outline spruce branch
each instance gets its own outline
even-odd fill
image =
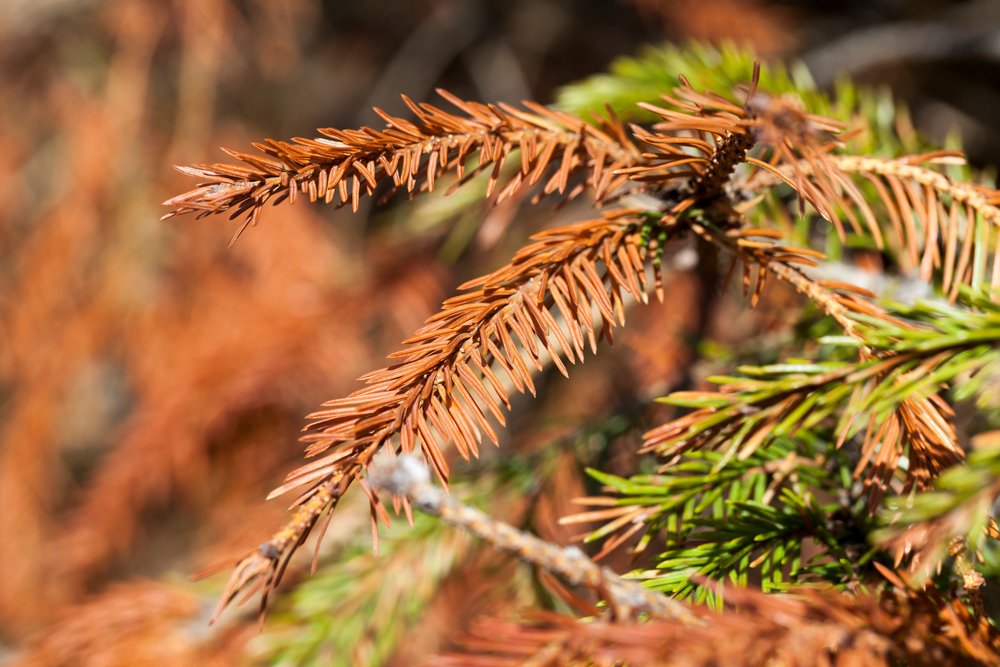
[[[782,243],[783,235],[778,231],[748,227],[741,218],[736,218],[740,225],[733,229],[724,229],[734,221],[730,218],[723,221],[704,219],[694,221],[691,226],[692,232],[728,253],[743,264],[742,284],[745,296],[750,296],[751,307],[756,305],[765,287],[768,274],[772,274],[811,300],[840,325],[849,336],[858,336],[851,312],[868,314],[874,317],[884,317],[884,312],[866,300],[858,299],[858,295],[868,297],[873,295],[848,284],[820,282],[810,279],[800,267],[814,267],[824,254],[811,249],[789,246]]]
[[[289,558],[324,514],[330,511],[379,450],[397,435],[399,451],[410,452],[418,446],[444,483],[449,472],[440,446],[451,441],[465,459],[477,454],[483,433],[494,442],[498,441],[485,411],[503,425],[501,405],[509,407],[508,394],[497,374],[501,369],[517,391],[535,391],[523,353],[536,368],[541,369],[539,341],[560,371],[567,374],[561,355],[572,363],[583,356],[585,339],[596,354],[595,310],[601,319],[601,335],[609,339],[612,326],[624,322],[623,290],[639,301],[648,298],[647,257],[662,259],[661,247],[670,233],[684,233],[677,217],[712,196],[725,211],[732,208],[720,183],[746,155],[747,148],[759,138],[774,140],[789,111],[763,112],[746,119],[749,100],[741,107],[714,95],[698,93],[683,81],[676,98],[668,98],[680,111],[659,110],[665,122],[658,129],[677,133],[655,144],[653,134],[641,137],[656,148],[646,168],[616,170],[623,175],[656,188],[665,197],[667,213],[622,209],[597,220],[543,232],[506,267],[463,286],[469,292],[444,302],[442,311],[406,342],[411,347],[391,355],[399,363],[361,378],[368,386],[310,416],[307,455],[316,456],[334,450],[293,472],[271,497],[305,486],[290,523],[238,564],[222,598],[226,605],[239,592],[262,582],[268,591],[278,582]],[[821,155],[826,146],[815,148],[809,127],[824,132],[835,127],[803,117],[796,139],[804,143],[801,149],[782,136],[778,156]],[[656,296],[662,299],[662,284],[654,266]],[[568,337],[550,311],[559,313],[568,328]],[[668,188],[684,178],[692,179],[688,187]],[[373,516],[380,511],[377,499],[372,498]]]
[[[609,339],[611,328],[624,322],[623,292],[638,300],[645,300],[654,283],[647,278],[647,264],[658,254],[649,250],[651,222],[632,211],[620,211],[603,218],[537,234],[535,243],[521,250],[509,265],[460,287],[466,292],[445,302],[441,311],[405,342],[408,347],[389,356],[397,363],[362,377],[368,386],[347,397],[329,402],[324,409],[311,415],[312,423],[307,427],[310,455],[336,450],[292,474],[276,494],[337,474],[344,459],[359,457],[366,465],[371,447],[378,448],[398,433],[402,452],[421,449],[443,482],[449,473],[440,448],[451,441],[466,460],[477,453],[483,435],[496,444],[498,439],[485,412],[503,425],[502,407],[509,407],[509,397],[500,372],[518,392],[535,392],[528,363],[540,371],[543,355],[547,355],[563,374],[569,374],[563,358],[572,363],[583,359],[587,344],[596,353],[598,335]],[[656,278],[656,292],[662,294],[661,282]],[[595,311],[602,327],[594,327]]]
[[[989,325],[996,311],[942,323],[935,329],[892,324],[871,317],[879,326],[863,338],[872,355],[856,362],[812,362],[797,360],[761,367],[740,367],[742,375],[710,378],[723,386],[719,392],[679,392],[663,401],[696,410],[646,433],[645,448],[668,459],[691,450],[721,448],[728,458],[746,458],[771,441],[835,420],[838,443],[864,433],[862,454],[855,471],[856,475],[870,465],[866,479],[873,489],[873,503],[884,492],[904,453],[909,453],[906,487],[926,488],[939,473],[962,459],[948,406],[939,396],[940,387],[960,377],[970,384],[963,395],[981,384],[998,362],[997,339],[987,338],[998,330]],[[960,321],[971,327],[945,336],[947,329]],[[826,342],[855,346],[855,342],[830,339]],[[913,316],[915,308],[898,314]]]
[[[752,575],[765,590],[780,590],[797,582],[821,580],[840,586],[852,585],[863,579],[871,549],[863,543],[864,528],[870,521],[857,501],[840,492],[844,477],[850,473],[843,456],[833,449],[824,433],[798,433],[795,438],[781,437],[742,459],[728,459],[720,452],[702,451],[685,454],[653,475],[635,475],[627,479],[591,470],[587,472],[614,494],[578,500],[597,509],[564,518],[566,524],[605,519],[607,523],[589,535],[587,541],[607,538],[602,554],[608,552],[642,529],[644,533],[633,551],[641,552],[662,539],[664,546],[653,567],[631,573],[654,590],[715,605],[720,603],[717,590],[703,582],[728,580],[745,586]]]
[[[926,489],[945,467],[956,464],[959,450],[942,449],[931,433],[944,428],[947,443],[956,441],[949,423],[938,424],[926,414],[912,415],[926,401],[946,416],[951,413],[936,395],[942,385],[962,381],[957,393],[965,400],[981,390],[1000,360],[998,307],[987,294],[963,290],[961,304],[926,302],[888,312],[882,318],[855,314],[857,340],[832,337],[825,342],[850,349],[863,344],[869,357],[857,362],[795,360],[763,367],[740,367],[741,377],[711,378],[724,385],[722,392],[678,392],[663,400],[696,411],[646,435],[668,460],[657,476],[640,476],[627,480],[592,472],[618,497],[587,499],[588,504],[609,507],[572,517],[609,520],[591,539],[613,535],[605,550],[645,527],[647,531],[638,546],[648,545],[653,534],[665,537],[668,548],[656,569],[642,573],[664,590],[711,600],[711,591],[695,587],[688,578],[694,573],[716,577],[722,572],[741,582],[751,562],[763,567],[763,585],[783,585],[785,571],[773,569],[773,553],[793,580],[807,573],[845,584],[855,577],[853,569],[868,557],[843,553],[843,536],[824,530],[825,518],[841,511],[835,504],[813,513],[808,493],[825,489],[835,495],[839,480],[820,469],[809,474],[806,486],[785,486],[777,497],[765,488],[767,466],[786,462],[797,475],[805,473],[816,442],[841,442],[857,434],[865,420],[858,415],[870,414],[869,423],[883,424],[873,442],[871,426],[855,474],[874,456],[872,477],[887,480],[908,445],[907,485]],[[990,455],[977,452],[969,464],[944,473],[937,483],[954,493],[920,494],[914,500],[894,499],[883,520],[893,517],[893,525],[879,540],[900,562],[905,556],[924,579],[961,535],[982,533],[982,523],[995,496]],[[829,550],[828,559],[804,568],[794,557],[805,534]],[[770,496],[763,506],[746,493],[755,483],[758,497]],[[968,583],[982,579],[974,569],[966,566]],[[867,519],[856,515],[854,520],[862,530]],[[740,521],[741,510],[748,512],[750,521]],[[720,447],[720,453],[705,451],[705,447]],[[890,428],[911,430],[891,435]],[[827,430],[833,422],[840,422],[833,433]],[[976,541],[968,553],[977,554]],[[692,533],[701,526],[708,533]],[[992,518],[987,525],[996,534]],[[749,471],[753,482],[742,478]]]
[[[267,140],[253,144],[261,156],[227,149],[227,153],[244,164],[178,166],[181,172],[204,180],[197,188],[163,202],[172,209],[164,218],[195,212],[199,217],[226,212],[233,218],[246,214],[246,221],[236,234],[257,221],[266,203],[294,202],[301,194],[312,202],[320,200],[348,205],[356,212],[362,195],[372,196],[383,182],[390,191],[433,191],[436,181],[449,171],[456,175],[455,188],[476,173],[492,167],[486,195],[502,200],[522,188],[542,183],[542,194],[556,193],[573,198],[590,184],[597,204],[612,197],[627,180],[616,171],[637,161],[639,152],[621,123],[613,115],[594,127],[570,115],[526,101],[527,112],[504,104],[497,106],[462,100],[441,89],[437,92],[461,113],[453,113],[425,103],[418,104],[404,96],[403,101],[416,117],[415,122],[374,110],[386,122],[383,129],[364,127],[357,130],[321,129],[322,138],[295,138],[291,142]],[[510,160],[520,160],[520,169],[502,183],[503,166]],[[571,182],[577,174],[586,174],[589,183]],[[466,174],[466,163],[476,156],[476,166]]]
[[[927,329],[915,329],[866,299],[858,298],[865,293],[849,285],[813,281],[796,264],[809,266],[811,259],[770,241],[747,240],[747,236],[769,236],[759,230],[735,230],[725,233],[711,225],[691,225],[695,232],[735,254],[744,262],[744,288],[749,291],[751,266],[758,267],[753,296],[760,294],[767,274],[771,272],[807,296],[837,322],[860,349],[860,363],[865,372],[812,378],[822,386],[832,382],[846,382],[836,388],[837,401],[821,401],[815,389],[801,386],[791,394],[771,395],[774,420],[749,418],[734,413],[734,422],[741,429],[728,446],[731,453],[739,450],[745,455],[774,433],[772,427],[791,424],[810,415],[817,421],[826,417],[834,406],[848,397],[844,386],[856,386],[845,411],[851,418],[840,420],[839,443],[853,436],[864,422],[856,417],[868,414],[867,429],[856,474],[872,465],[864,480],[871,488],[871,508],[876,508],[905,451],[910,455],[907,484],[925,488],[940,471],[963,458],[951,421],[952,409],[937,395],[938,385],[951,379],[964,365],[948,375],[952,360],[965,364],[970,356],[982,360],[984,365],[991,359],[986,348],[975,346],[989,336],[989,323],[979,321],[987,328],[977,336],[952,336],[931,354],[933,346],[918,344]],[[674,437],[681,432],[668,425],[661,432],[651,431],[650,438]],[[723,429],[714,433],[723,438],[733,435]],[[674,425],[682,430],[687,427],[681,419]],[[883,396],[893,396],[892,400],[879,402]],[[716,424],[726,420],[715,415]],[[939,373],[928,372],[942,365]],[[981,299],[979,303],[993,312]]]

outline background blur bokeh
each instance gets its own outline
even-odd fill
[[[751,46],[765,57],[802,59],[822,87],[845,75],[866,84],[887,86],[911,108],[916,127],[937,141],[958,133],[976,165],[1000,164],[1000,4],[994,0],[942,1],[585,0],[2,0],[0,9],[0,450],[0,662],[36,665],[234,664],[267,661],[252,613],[231,613],[216,627],[205,624],[224,576],[191,585],[189,573],[251,548],[281,523],[285,505],[262,500],[302,456],[296,437],[303,416],[322,401],[351,390],[356,376],[373,368],[462,281],[504,261],[532,230],[531,216],[581,217],[575,207],[520,210],[517,201],[493,208],[433,196],[406,206],[363,207],[360,215],[302,203],[268,211],[262,224],[228,247],[236,225],[221,219],[158,221],[161,201],[194,185],[169,165],[222,160],[218,146],[241,148],[264,137],[310,136],[317,127],[374,123],[373,104],[403,114],[399,93],[430,100],[439,85],[465,97],[491,101],[552,100],[555,90],[653,42],[727,39]],[[514,451],[531,452],[603,412],[630,410],[687,379],[693,339],[707,332],[736,338],[767,330],[766,316],[719,326],[698,316],[704,287],[683,272],[673,284],[669,306],[638,311],[612,353],[578,371],[573,383],[557,382],[536,402],[514,406]],[[477,600],[471,570],[442,581],[433,622],[389,651],[388,663],[407,664],[441,648],[462,627],[456,606]],[[584,486],[571,458],[536,485],[531,506],[511,509],[549,540],[566,541],[570,535],[554,521]],[[331,533],[368,530],[365,507],[336,518]],[[633,465],[627,441],[613,467]]]

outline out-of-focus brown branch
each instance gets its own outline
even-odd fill
[[[1000,636],[989,624],[975,617],[961,602],[946,600],[934,592],[895,591],[879,595],[852,596],[821,589],[798,589],[795,596],[769,595],[754,589],[726,588],[727,609],[721,614],[702,607],[691,611],[702,623],[691,624],[672,619],[653,619],[643,624],[621,624],[602,620],[587,622],[557,614],[536,614],[522,623],[491,619],[482,621],[462,643],[462,652],[438,659],[431,664],[453,667],[496,667],[527,664],[547,666],[578,664],[608,666],[624,664],[697,667],[778,665],[844,667],[886,667],[902,664],[918,667],[995,665]]]

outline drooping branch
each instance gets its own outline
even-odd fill
[[[894,159],[851,155],[829,155],[824,166],[804,162],[794,167],[800,176],[799,182],[818,192],[827,205],[816,209],[834,225],[841,238],[846,238],[845,220],[855,234],[870,237],[878,248],[892,248],[904,268],[919,271],[922,280],[939,279],[944,293],[954,301],[961,286],[970,284],[975,290],[988,283],[995,290],[1000,284],[1000,191],[971,183],[955,181],[932,167],[963,163],[963,156],[953,151],[937,152]],[[752,191],[766,190],[784,181],[793,172],[790,165],[773,172],[760,173],[746,183]]]
[[[971,285],[975,290],[987,283],[994,289],[1000,287],[1000,268],[996,264],[1000,259],[1000,192],[987,187],[965,182],[956,182],[941,173],[922,165],[955,162],[955,155],[943,153],[897,159],[850,156],[837,156],[834,163],[845,173],[860,176],[876,190],[892,224],[892,233],[910,266],[919,267],[921,278],[929,281],[936,272],[940,272],[943,291],[954,301],[961,285]],[[994,262],[992,266],[987,264],[990,253]]]

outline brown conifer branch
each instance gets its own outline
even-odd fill
[[[540,370],[542,357],[546,352],[562,373],[568,374],[563,357],[571,363],[582,360],[587,343],[595,353],[598,336],[610,337],[611,328],[624,321],[623,291],[643,301],[648,290],[646,270],[647,245],[640,230],[653,224],[633,211],[620,211],[602,218],[551,230],[535,235],[536,242],[522,249],[506,267],[460,286],[466,292],[444,302],[442,310],[405,342],[408,347],[389,356],[397,363],[361,377],[367,386],[344,398],[331,401],[309,418],[314,421],[307,427],[308,455],[316,455],[334,447],[335,452],[292,474],[278,493],[307,484],[339,467],[346,451],[360,451],[372,442],[382,443],[399,433],[401,451],[414,451],[419,445],[443,481],[448,472],[439,447],[450,440],[465,459],[476,454],[483,435],[496,443],[486,412],[503,425],[501,406],[510,407],[500,370],[518,392],[535,392],[528,363]],[[592,314],[596,311],[602,324],[600,330],[595,329]]]
[[[780,245],[781,233],[776,231],[743,227],[724,232],[716,228],[695,223],[691,225],[692,231],[740,260],[744,267],[743,283],[745,291],[749,293],[752,285],[751,305],[755,305],[766,284],[766,277],[769,273],[786,283],[818,306],[841,327],[846,334],[858,340],[863,341],[863,334],[852,314],[860,314],[893,322],[886,311],[869,299],[876,295],[851,285],[816,281],[808,276],[800,267],[811,267],[825,257],[821,252],[805,248]]]
[[[619,170],[644,183],[666,182],[680,177],[688,180],[679,190],[685,195],[670,209],[675,216],[693,206],[715,207],[725,211],[745,197],[740,191],[746,178],[737,177],[737,167],[746,163],[765,173],[765,177],[787,183],[818,210],[832,217],[834,202],[829,199],[827,190],[816,186],[807,176],[816,174],[821,181],[830,166],[828,159],[832,151],[841,144],[834,137],[844,129],[838,121],[804,112],[794,100],[776,99],[756,92],[759,71],[756,67],[744,103],[738,106],[717,95],[696,92],[684,78],[673,96],[662,96],[671,108],[640,104],[645,109],[661,117],[663,121],[653,125],[652,131],[634,127],[636,137],[659,152],[642,154],[648,163]],[[761,156],[753,157],[748,154],[756,147],[761,147]]]
[[[486,194],[502,200],[523,187],[542,183],[542,194],[554,193],[574,198],[584,187],[570,182],[576,175],[586,173],[597,204],[611,198],[628,179],[617,171],[638,161],[639,151],[620,122],[614,115],[592,126],[571,115],[525,101],[528,111],[502,104],[497,106],[462,100],[441,89],[438,93],[462,113],[453,113],[402,97],[417,119],[412,121],[375,110],[386,123],[383,129],[364,127],[357,130],[321,129],[322,138],[296,138],[289,142],[269,140],[252,144],[261,154],[224,150],[244,164],[216,164],[177,167],[181,172],[204,180],[199,187],[163,202],[173,208],[163,218],[192,213],[202,216],[228,211],[231,218],[246,214],[246,224],[255,224],[266,202],[294,201],[299,196],[358,208],[361,195],[373,195],[381,182],[393,191],[433,190],[437,179],[447,172],[454,172],[460,184],[472,176],[464,171],[469,158],[477,157],[476,172],[493,167]],[[520,170],[501,184],[502,166],[519,153]]]
[[[535,391],[526,361],[541,369],[540,347],[565,375],[563,356],[573,364],[588,344],[595,353],[598,334],[608,337],[615,322],[624,322],[623,290],[644,301],[648,290],[646,260],[648,243],[639,232],[643,226],[671,227],[676,221],[672,212],[656,220],[639,217],[640,211],[622,211],[597,220],[543,233],[501,270],[462,287],[471,291],[445,302],[443,310],[407,342],[410,347],[395,354],[397,365],[363,376],[369,386],[345,398],[329,402],[308,427],[309,456],[335,450],[293,472],[272,495],[307,486],[289,525],[236,565],[219,610],[241,592],[263,586],[265,593],[278,583],[289,558],[380,449],[395,438],[401,452],[420,448],[443,482],[449,472],[440,446],[451,441],[465,459],[477,453],[483,434],[497,442],[489,417],[503,425],[501,406],[510,407],[500,370],[518,392]],[[421,125],[383,115],[389,127],[385,133],[328,131],[337,144],[303,140],[294,145],[272,142],[258,147],[284,163],[239,154],[250,167],[215,167],[197,173],[215,182],[167,202],[179,213],[248,210],[251,222],[268,198],[287,186],[289,197],[312,178],[315,158],[340,160],[336,175],[331,168],[322,190],[330,197],[335,182],[342,203],[348,202],[344,177],[357,156],[380,158],[360,174],[391,174],[395,186],[414,190],[421,151],[429,151],[425,185],[429,190],[437,173],[447,167],[460,171],[469,150],[481,143],[481,160],[494,163],[494,184],[504,158],[514,144],[521,148],[522,168],[510,184],[533,183],[552,161],[559,140],[551,139],[543,146],[503,132],[510,128],[535,134],[556,124],[580,130],[569,139],[593,158],[572,162],[572,152],[565,148],[558,169],[544,189],[564,191],[572,170],[579,164],[591,169],[597,199],[630,180],[655,184],[665,199],[664,209],[679,214],[724,185],[750,145],[748,128],[761,135],[771,116],[745,122],[745,109],[716,96],[697,93],[684,83],[678,99],[666,98],[681,110],[662,110],[663,121],[652,134],[633,127],[636,137],[658,151],[640,157],[624,130],[613,121],[608,134],[597,134],[605,143],[592,150],[583,138],[596,133],[573,118],[532,105],[534,116],[505,107],[498,109],[446,97],[469,115],[466,121],[426,105],[409,104]],[[446,137],[471,123],[478,134],[466,136],[457,156],[450,157]],[[667,192],[664,185],[701,174],[700,185]],[[613,143],[617,154],[646,168],[606,164]],[[256,194],[243,187],[253,169],[257,169]],[[360,191],[356,174],[350,197],[355,206]],[[656,294],[662,299],[662,280],[654,270]],[[308,176],[303,182],[291,178],[289,167]],[[600,333],[594,328],[594,311],[601,317]],[[378,181],[366,178],[372,192]],[[691,159],[692,150],[706,157]],[[730,208],[720,195],[717,203]]]
[[[408,347],[390,356],[398,363],[362,377],[367,386],[344,398],[329,402],[313,416],[305,437],[310,457],[333,450],[293,472],[270,497],[306,486],[288,525],[237,564],[220,605],[220,610],[241,593],[263,587],[265,594],[277,584],[292,553],[302,544],[318,521],[330,512],[378,451],[387,445],[406,453],[419,449],[443,483],[449,476],[443,449],[450,442],[465,459],[476,456],[484,435],[495,444],[499,441],[490,420],[504,424],[502,407],[510,407],[503,375],[518,392],[534,391],[529,364],[539,370],[546,354],[563,374],[568,373],[563,357],[571,363],[583,359],[585,346],[596,352],[598,337],[611,338],[611,328],[624,322],[624,293],[643,301],[652,289],[662,298],[661,276],[648,277],[649,258],[660,258],[657,242],[642,231],[666,222],[642,216],[640,211],[622,210],[602,218],[542,232],[505,267],[462,286],[466,292],[444,302],[442,309],[406,342]],[[377,498],[371,497],[374,511],[383,512]],[[595,312],[601,328],[594,325]]]
[[[985,258],[991,248],[995,259],[1000,257],[1000,191],[967,182],[955,182],[940,172],[921,165],[955,161],[955,154],[941,153],[896,159],[838,155],[833,161],[843,173],[859,175],[876,188],[893,224],[893,231],[911,266],[920,268],[921,278],[929,281],[935,268],[942,272],[942,290],[953,299],[957,296],[959,285],[982,284],[988,279],[992,289],[1000,288],[1000,271],[997,266],[986,267]],[[973,256],[976,244],[982,248],[983,264],[978,268]],[[984,225],[984,238],[975,239],[980,219]],[[913,226],[914,216],[923,226],[918,232]],[[889,187],[880,186],[880,179]]]
[[[954,181],[928,165],[952,164],[965,160],[961,154],[950,150],[894,159],[849,155],[828,155],[823,166],[804,161],[794,167],[800,175],[799,186],[817,191],[828,204],[816,210],[833,223],[842,239],[846,237],[843,217],[857,234],[868,234],[880,249],[888,242],[898,250],[899,259],[905,268],[919,270],[922,280],[929,281],[936,275],[940,275],[943,291],[954,300],[961,285],[988,284],[994,289],[1000,286],[1000,221],[1000,191],[972,183]],[[770,188],[780,183],[792,173],[792,166],[785,166],[773,173],[761,174],[746,183],[751,190]],[[874,190],[884,213],[880,216],[861,189],[866,184]],[[991,250],[994,260],[993,265],[986,265]]]

